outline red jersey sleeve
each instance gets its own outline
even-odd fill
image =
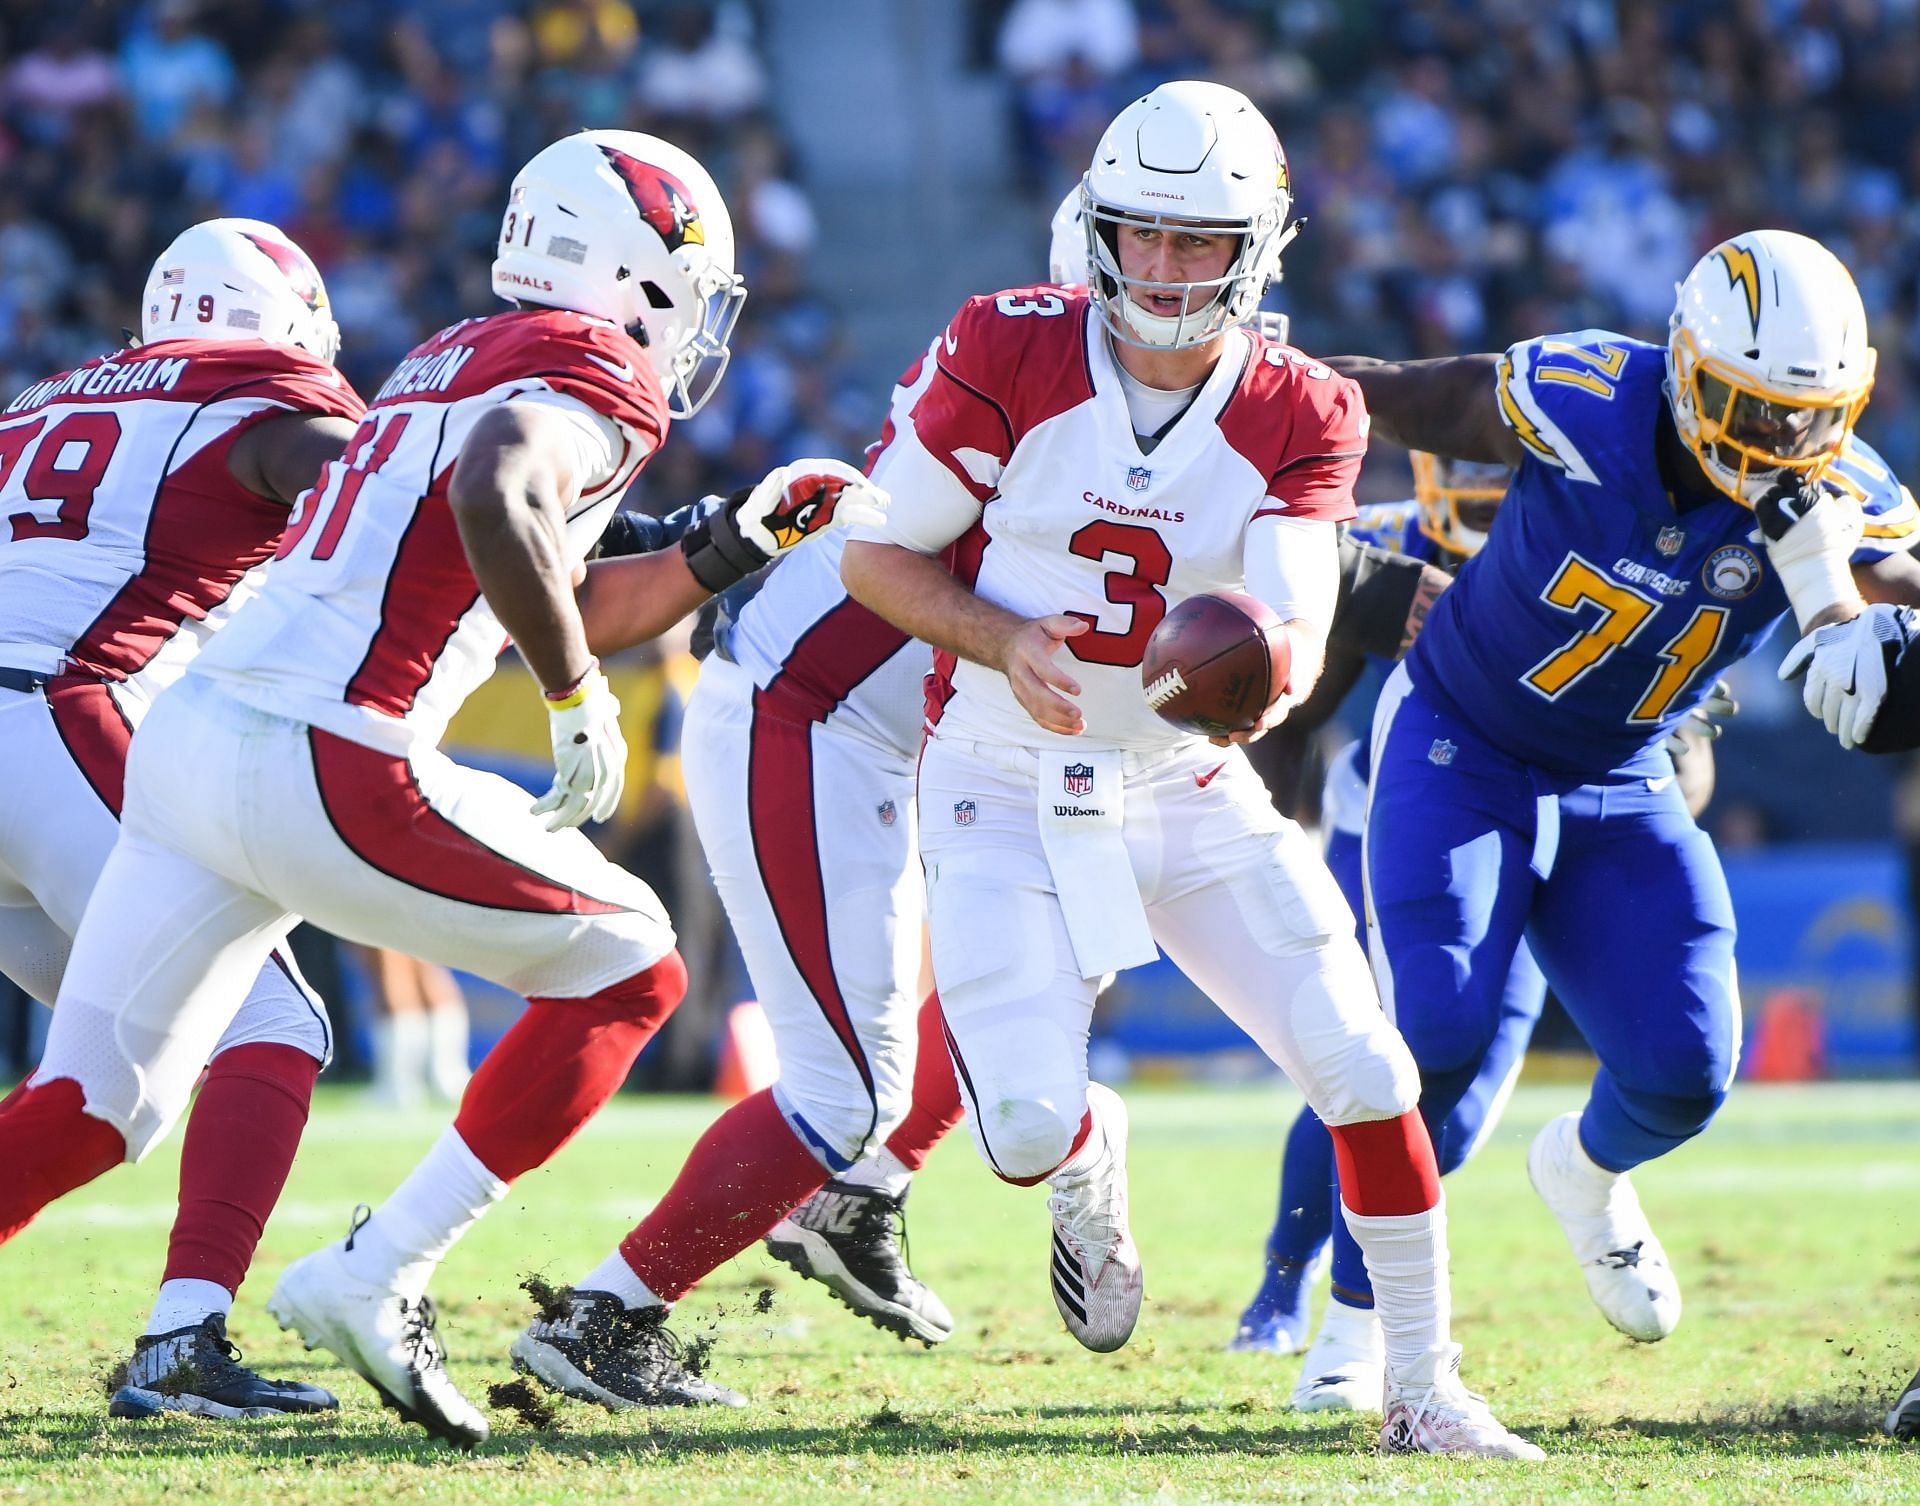
[[[1236,449],[1267,476],[1267,501],[1254,516],[1274,515],[1337,522],[1356,516],[1353,493],[1366,452],[1369,418],[1359,385],[1291,348],[1262,342],[1247,379],[1221,419],[1221,426]]]
[[[1045,286],[977,296],[966,301],[930,350],[936,369],[911,410],[917,439],[979,502],[991,495],[1020,438],[1039,424],[1093,396],[1085,348],[1086,298]]]
[[[635,341],[609,324],[574,319],[571,329],[562,323],[542,344],[537,362],[526,374],[541,377],[552,389],[578,399],[621,427],[649,455],[663,443],[670,423],[664,391],[652,365]]]
[[[301,350],[278,347],[273,349],[274,368],[239,388],[234,395],[263,398],[308,416],[345,418],[356,422],[365,415],[366,405],[338,370]]]

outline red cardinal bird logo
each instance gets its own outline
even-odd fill
[[[706,239],[699,212],[685,184],[665,170],[603,144],[600,149],[612,168],[625,184],[641,215],[660,236],[670,252],[688,244],[705,245]]]
[[[319,274],[311,262],[295,247],[243,231],[242,236],[273,261],[288,283],[310,310],[318,310],[327,304]]]

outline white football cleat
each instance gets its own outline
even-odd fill
[[[1468,1390],[1458,1376],[1462,1350],[1456,1344],[1439,1345],[1425,1357],[1415,1374],[1388,1381],[1379,1450],[1382,1454],[1407,1453],[1456,1454],[1530,1461],[1544,1460],[1542,1449],[1512,1433],[1497,1421],[1484,1399]]]
[[[1319,1329],[1307,1353],[1290,1402],[1293,1409],[1305,1412],[1344,1410],[1375,1412],[1381,1410],[1386,1381],[1384,1337],[1376,1311],[1349,1306],[1330,1297]]]
[[[1535,1137],[1528,1154],[1528,1171],[1533,1187],[1559,1221],[1579,1263],[1594,1301],[1612,1325],[1638,1342],[1652,1343],[1665,1338],[1677,1327],[1682,1307],[1680,1290],[1661,1243],[1652,1230],[1627,1174],[1609,1172],[1592,1161],[1578,1140],[1579,1111],[1571,1111],[1550,1121]]]
[[[1096,1352],[1111,1352],[1126,1344],[1137,1322],[1145,1283],[1139,1255],[1129,1233],[1126,1175],[1127,1113],[1120,1097],[1101,1083],[1088,1083],[1087,1103],[1106,1139],[1108,1150],[1100,1168],[1086,1178],[1055,1185],[1048,1199],[1052,1220],[1050,1284],[1065,1326],[1083,1346]]]
[[[453,1384],[446,1371],[445,1352],[435,1332],[437,1316],[429,1298],[412,1301],[386,1287],[362,1281],[346,1267],[343,1245],[331,1244],[296,1261],[282,1273],[268,1301],[268,1310],[283,1329],[297,1330],[307,1349],[325,1348],[374,1387],[384,1403],[437,1438],[467,1449],[487,1440],[489,1429],[484,1417]]]

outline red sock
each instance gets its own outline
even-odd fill
[[[0,1116],[0,1201],[0,1245],[12,1239],[50,1202],[93,1180],[126,1158],[126,1142],[117,1128],[84,1112],[84,1095],[79,1083],[69,1078],[59,1078],[12,1094]]]
[[[623,1083],[637,1056],[684,996],[688,976],[679,953],[673,950],[648,970],[581,999],[529,999],[529,1008],[485,1058],[467,1085],[454,1126],[474,1154],[497,1178],[508,1183],[550,1159],[582,1128]]]
[[[188,1119],[181,1160],[179,1209],[172,1231],[163,1280],[189,1278],[210,1281],[236,1293],[245,1276],[267,1220],[285,1184],[306,1121],[320,1064],[304,1051],[290,1045],[262,1043],[239,1046],[218,1054],[210,1063]]]
[[[886,1147],[908,1170],[919,1171],[933,1147],[959,1122],[963,1111],[956,1074],[947,1045],[937,992],[929,994],[920,1009],[912,1101],[909,1112],[886,1142]]]
[[[666,1196],[619,1245],[622,1258],[663,1301],[676,1301],[713,1269],[762,1238],[793,1208],[824,1186],[827,1172],[789,1127],[767,1089],[729,1108],[698,1141]]]
[[[1332,1138],[1340,1182],[1341,1200],[1348,1209],[1363,1216],[1412,1215],[1430,1210],[1440,1202],[1440,1177],[1428,1130],[1418,1111],[1412,1111],[1390,1120],[1327,1127]]]

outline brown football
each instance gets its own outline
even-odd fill
[[[1185,730],[1213,736],[1250,729],[1290,685],[1291,641],[1275,612],[1253,597],[1237,592],[1212,592],[1189,597],[1170,610],[1151,635],[1142,664],[1142,683],[1147,704],[1164,720]]]

